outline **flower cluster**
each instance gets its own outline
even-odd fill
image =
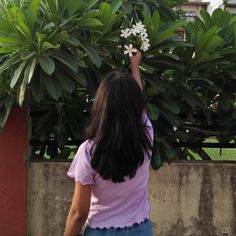
[[[140,20],[139,22],[138,22],[131,27],[133,28],[128,28],[121,30],[121,37],[126,39],[128,41],[129,45],[124,45],[125,49],[124,54],[128,54],[131,58],[133,55],[133,53],[137,52],[137,49],[133,45],[141,47],[139,49],[144,52],[147,51],[150,46],[149,40],[148,36],[147,31],[144,25]]]

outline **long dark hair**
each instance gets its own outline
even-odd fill
[[[144,151],[146,151],[150,158],[149,150],[151,150],[150,138],[147,134],[145,125],[142,119],[145,103],[142,92],[138,84],[130,74],[125,72],[114,71],[107,75],[107,76],[101,83],[97,91],[92,108],[90,123],[87,129],[87,138],[94,141],[94,145],[91,150],[92,159],[91,164],[92,168],[96,170],[103,179],[115,182],[123,182],[125,176],[134,177],[139,166],[143,164],[144,158]]]

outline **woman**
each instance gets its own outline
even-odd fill
[[[152,231],[149,219],[150,210],[147,189],[150,160],[152,150],[153,134],[152,126],[144,110],[145,103],[142,93],[142,83],[139,68],[142,56],[138,51],[130,60],[132,75],[116,71],[111,73],[103,80],[98,89],[92,109],[91,120],[87,130],[87,140],[80,146],[68,172],[69,176],[75,179],[75,188],[71,208],[68,215],[64,236],[76,236],[81,230],[87,219],[86,227],[83,233],[84,236],[110,235],[122,236],[127,235],[152,236]]]

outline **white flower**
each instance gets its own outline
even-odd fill
[[[133,30],[137,32],[135,33],[140,33],[144,31],[145,30],[146,31],[145,27],[141,21],[137,22],[134,26],[133,24]]]
[[[131,35],[132,33],[135,37],[138,33],[137,30],[133,28],[131,30],[130,28]]]
[[[149,49],[150,45],[149,43],[144,41],[141,45],[140,48],[140,49],[145,52],[146,51]]]
[[[131,57],[133,56],[132,52],[137,52],[137,48],[133,48],[133,44],[131,44],[131,40],[132,38],[132,43],[134,43],[138,45],[140,50],[144,51],[144,52],[148,50],[150,46],[150,41],[148,37],[147,31],[144,24],[140,21],[135,24],[133,24],[132,28],[126,28],[122,30],[120,36],[127,39],[127,44],[129,44],[129,46],[125,46],[124,54],[129,54],[130,58]],[[132,34],[132,37],[128,37],[131,36]]]
[[[131,32],[130,29],[126,28],[128,29],[122,30],[121,31],[121,35],[119,36],[126,38],[129,36],[130,36]]]
[[[177,131],[178,128],[175,126],[173,128],[174,131]]]
[[[140,32],[140,36],[142,36],[146,38],[148,38],[148,34],[145,32],[141,33]]]
[[[149,38],[148,40],[147,36],[140,35],[139,38],[141,39],[142,43],[144,42],[149,43]]]
[[[148,36],[147,33],[147,31],[145,27],[144,29],[140,31],[140,35],[142,35],[146,37]]]
[[[127,50],[124,51],[124,54],[129,54],[129,57],[132,57],[133,55],[133,53],[137,52],[137,49],[132,47],[134,46],[131,44],[130,43],[128,47],[127,45],[124,46]]]

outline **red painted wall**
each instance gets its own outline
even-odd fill
[[[9,119],[0,136],[0,235],[5,236],[26,236],[27,220],[27,164],[25,157],[28,143],[27,140],[27,114],[25,106],[24,108],[14,108],[11,113]]]

